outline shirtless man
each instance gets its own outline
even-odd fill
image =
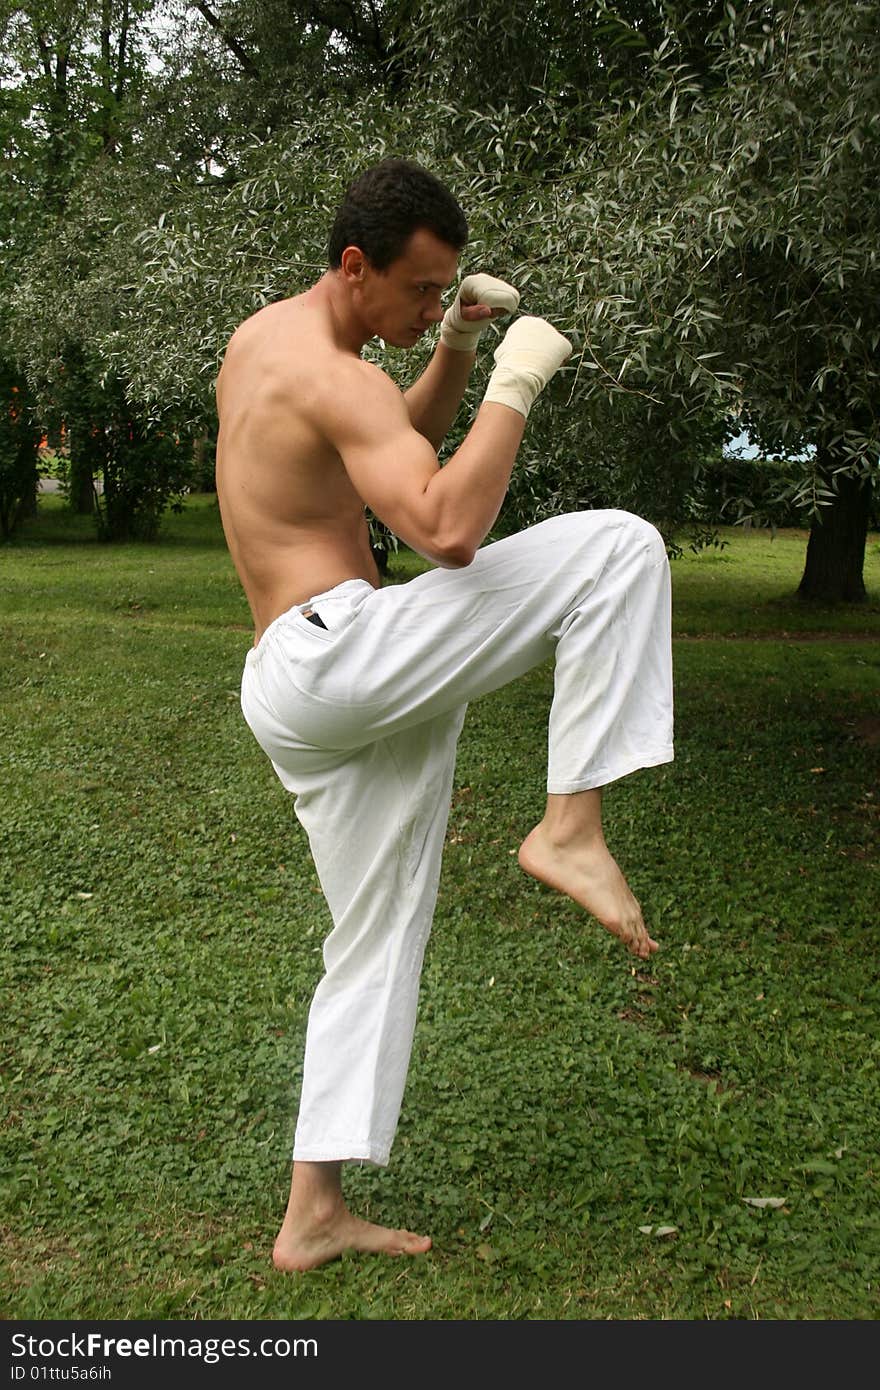
[[[642,960],[656,949],[637,902],[604,843],[600,788],[620,775],[672,758],[668,567],[661,539],[650,525],[621,511],[557,517],[493,545],[481,546],[500,510],[532,402],[571,351],[567,341],[542,319],[518,318],[498,346],[488,391],[464,442],[442,468],[436,455],[462,401],[482,328],[519,305],[516,289],[488,275],[468,276],[445,315],[441,297],[453,284],[468,231],[460,209],[444,185],[408,161],[389,160],[363,174],[348,190],[330,237],[330,268],[307,292],[258,311],[233,334],[218,381],[218,490],[226,538],[253,614],[256,635],[242,682],[242,711],[286,788],[293,793],[334,923],[324,947],[325,972],[311,1006],[289,1205],[272,1256],[281,1270],[308,1270],[351,1248],[399,1255],[426,1252],[431,1238],[364,1222],[348,1212],[340,1174],[346,1159],[387,1163],[408,1067],[422,958],[433,915],[458,737],[467,703],[556,653],[556,689],[550,720],[547,807],[519,851],[523,870],[575,899]],[[409,583],[382,589],[370,549],[364,505],[436,567]],[[373,336],[406,349],[442,320],[440,340],[424,373],[405,393],[359,353]]]

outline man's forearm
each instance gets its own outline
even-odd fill
[[[439,342],[430,362],[420,377],[404,394],[410,418],[414,428],[428,440],[438,453],[458,412],[475,359],[475,353],[450,350],[444,343]]]

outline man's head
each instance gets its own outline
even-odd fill
[[[469,231],[463,212],[452,195],[439,180],[414,162],[392,157],[365,171],[350,185],[337,212],[329,241],[329,261],[331,269],[339,269],[346,246],[357,246],[369,260],[375,270],[382,272],[401,256],[412,234],[419,229],[425,229],[460,254],[466,244]]]
[[[425,330],[442,317],[441,293],[454,281],[460,253],[467,241],[467,225],[460,207],[442,183],[415,163],[400,159],[388,159],[361,174],[350,186],[336,216],[329,242],[330,267],[347,287],[351,304],[365,337],[375,335],[398,347],[412,347]]]

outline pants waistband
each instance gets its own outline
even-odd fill
[[[247,652],[246,663],[251,665],[267,644],[266,640],[272,632],[304,616],[308,610],[313,610],[320,606],[331,620],[326,622],[320,613],[311,611],[306,619],[321,628],[331,631],[345,624],[345,619],[340,623],[333,620],[337,611],[341,610],[342,615],[358,606],[367,596],[376,590],[367,580],[358,578],[344,581],[330,589],[315,595],[304,603],[294,605],[272,621],[264,631],[258,643]]]

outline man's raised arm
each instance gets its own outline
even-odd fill
[[[454,302],[446,312],[441,325],[440,340],[428,366],[415,383],[403,394],[413,428],[423,435],[438,453],[457,413],[474,363],[480,335],[492,319],[517,311],[520,297],[518,291],[506,282],[485,274],[467,276],[462,282]]]
[[[545,320],[523,317],[511,326],[494,355],[496,363],[483,403],[465,440],[441,470],[431,444],[413,427],[401,393],[379,369],[361,361],[350,363],[351,383],[336,382],[332,404],[328,403],[322,427],[339,453],[358,495],[394,533],[412,548],[443,567],[467,566],[496,519],[505,495],[529,410],[539,393],[570,354],[572,345]]]

